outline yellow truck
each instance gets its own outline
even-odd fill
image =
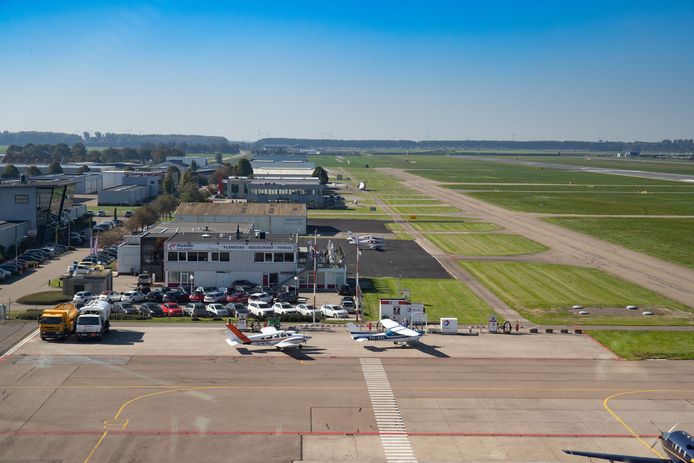
[[[47,309],[43,311],[39,320],[39,326],[40,336],[42,340],[63,340],[68,336],[75,333],[77,319],[80,314],[79,310],[72,303],[63,303],[51,309]]]

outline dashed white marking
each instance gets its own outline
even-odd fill
[[[404,462],[409,463],[417,463],[402,417],[385,371],[379,359],[360,359],[363,373],[367,386],[383,449],[388,463]]]
[[[37,329],[31,333],[15,345],[8,350],[1,356],[0,355],[0,360],[3,360],[13,354],[17,350],[21,348],[22,346],[28,342],[38,334],[39,334],[39,330]]]

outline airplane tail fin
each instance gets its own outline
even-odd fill
[[[246,344],[250,344],[251,340],[234,325],[230,323],[227,323],[226,326],[229,331],[229,335],[227,341],[228,345]]]

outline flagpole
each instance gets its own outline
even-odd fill
[[[313,323],[315,323],[316,309],[317,311],[316,302],[317,276],[317,256],[318,258],[317,249],[317,228],[314,235],[314,250],[313,255],[314,261],[313,278],[314,282],[313,287],[313,306],[312,317]]]
[[[360,320],[360,299],[359,270],[359,257],[360,253],[359,244],[359,239],[357,236],[356,243],[356,286],[355,290],[356,302],[355,307],[356,305],[356,321],[359,322]]]

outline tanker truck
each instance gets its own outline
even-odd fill
[[[76,332],[78,340],[90,339],[97,340],[101,340],[104,335],[109,332],[110,327],[109,318],[111,310],[111,306],[108,302],[99,300],[94,300],[80,309],[80,314],[77,319],[77,325]]]
[[[76,331],[76,325],[77,319],[80,313],[73,304],[69,303],[60,304],[53,308],[44,310],[39,319],[39,332],[42,340],[63,340]]]

